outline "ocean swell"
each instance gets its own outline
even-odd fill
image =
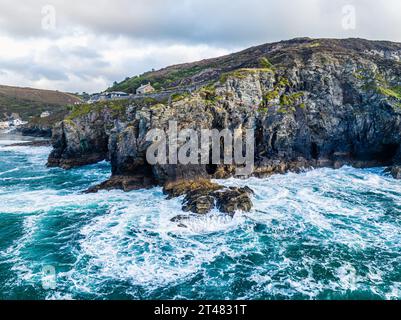
[[[367,169],[342,168],[338,170],[320,169],[298,174],[275,175],[267,179],[223,180],[217,182],[229,186],[250,186],[255,192],[253,209],[249,214],[237,213],[232,219],[215,211],[205,216],[188,217],[181,226],[170,219],[182,214],[180,199],[166,200],[160,188],[126,193],[117,191],[83,194],[82,190],[107,178],[111,169],[106,162],[68,171],[44,167],[50,148],[0,147],[0,298],[28,299],[195,299],[355,299],[366,298],[389,299],[401,298],[401,273],[400,269],[401,245],[401,183],[383,173],[383,168]],[[43,289],[43,266],[54,266],[57,275],[55,289]]]

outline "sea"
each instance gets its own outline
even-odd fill
[[[4,133],[0,138],[0,299],[30,299],[37,300],[68,299],[112,300],[189,299],[325,300],[340,299],[401,299],[401,181],[395,180],[381,168],[363,169],[344,167],[338,170],[320,169],[274,176],[263,179],[252,178],[245,180],[232,179],[217,181],[227,186],[248,186],[254,190],[252,211],[248,213],[238,212],[232,217],[214,211],[207,215],[192,217],[185,221],[185,227],[170,220],[176,216],[186,214],[181,209],[181,198],[167,200],[160,187],[126,193],[118,190],[87,194],[82,191],[110,177],[110,163],[103,162],[66,171],[58,168],[47,168],[46,163],[51,147],[25,147],[8,145],[33,139]]]

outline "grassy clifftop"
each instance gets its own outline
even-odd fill
[[[384,57],[382,56],[396,52],[401,52],[401,44],[384,41],[370,41],[362,39],[322,39],[298,38],[290,40],[256,46],[239,52],[224,56],[195,62],[171,66],[160,70],[147,72],[141,75],[128,78],[108,89],[110,91],[123,91],[129,93],[135,93],[136,89],[142,84],[149,82],[158,90],[163,89],[170,89],[193,84],[216,81],[224,74],[240,69],[264,67],[262,68],[271,67],[270,62],[277,68],[281,67],[285,68],[297,62],[301,63],[312,55],[319,53],[326,56],[334,55],[347,57],[364,54],[368,59]]]
[[[49,90],[45,90],[7,86],[0,85],[0,117],[1,119],[4,113],[17,113],[24,119],[28,119],[31,117],[38,117],[42,112],[47,110],[54,114],[61,113],[65,110],[67,110],[67,105],[80,101],[79,98],[72,94]]]

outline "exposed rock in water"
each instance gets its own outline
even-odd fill
[[[197,218],[200,216],[198,215],[179,215],[169,220],[172,222],[177,223],[177,226],[183,228],[187,228],[186,222],[192,219]]]
[[[18,128],[17,132],[19,132],[24,136],[41,137],[46,138],[50,138],[52,135],[52,128],[49,126],[35,125],[31,125],[29,124],[22,127]]]
[[[401,180],[401,166],[395,166],[391,167],[391,168],[390,172],[394,179]]]
[[[102,190],[109,190],[118,189],[122,190],[126,192],[143,189],[149,189],[155,187],[156,183],[153,179],[143,175],[138,175],[134,176],[113,176],[108,180],[98,185],[89,188],[85,193],[95,193]]]
[[[199,215],[179,215],[175,217],[170,220],[172,222],[174,222],[179,223],[184,222],[193,218],[199,217],[197,216]]]
[[[165,194],[167,194],[169,199],[185,195],[183,202],[183,211],[188,212],[203,214],[209,213],[212,209],[217,208],[222,212],[227,214],[234,215],[236,211],[240,211],[249,212],[252,208],[253,205],[250,197],[254,192],[248,187],[241,188],[229,187],[231,188],[226,188],[210,181],[204,179],[192,180],[194,181],[183,180],[167,183],[164,189]]]
[[[201,189],[195,190],[189,192],[184,199],[183,204],[183,211],[187,212],[191,212],[201,214],[205,214],[210,212],[215,206],[215,201],[214,192],[209,191],[205,189]]]
[[[252,208],[253,204],[250,197],[254,192],[249,187],[239,188],[234,187],[230,187],[230,188],[215,192],[214,195],[216,198],[216,204],[218,209],[222,212],[232,215],[237,211],[249,212]]]
[[[100,162],[108,158],[108,137],[105,131],[104,114],[102,115],[102,120],[96,118],[97,114],[91,113],[88,117],[74,122],[66,119],[54,128],[52,138],[53,150],[49,157],[47,165],[50,167],[60,167],[64,169],[70,169],[74,167]]]
[[[51,141],[49,140],[36,140],[38,141],[33,141],[20,143],[16,143],[8,145],[5,146],[7,147],[43,147],[47,147],[51,146]]]
[[[163,192],[168,195],[168,199],[179,197],[185,195],[183,202],[183,210],[186,212],[191,212],[201,214],[205,214],[209,212],[214,208],[215,204],[215,197],[213,196],[214,192],[223,188],[223,187],[217,184],[205,179],[198,179],[194,180],[185,180],[171,181],[166,183],[163,189]]]
[[[221,211],[221,212],[233,215],[238,211],[249,212],[252,208],[253,205],[250,196],[254,193],[249,187],[240,188],[231,187],[227,189],[221,189],[217,191],[210,191],[203,189],[195,190],[188,193],[183,202],[183,210],[189,212],[204,214],[208,213],[215,207]]]
[[[213,192],[222,189],[223,187],[206,179],[198,179],[194,180],[186,180],[170,181],[165,184],[163,188],[163,192],[167,195],[169,200],[173,198],[178,197],[189,194],[190,192],[199,191]]]

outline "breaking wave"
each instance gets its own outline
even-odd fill
[[[228,186],[249,186],[255,191],[253,211],[249,213],[237,213],[232,219],[215,211],[205,216],[189,216],[180,224],[170,219],[183,214],[179,199],[165,200],[161,188],[127,193],[117,191],[83,194],[82,190],[107,178],[111,169],[106,162],[68,171],[44,167],[50,148],[0,147],[0,298],[57,299],[316,299],[401,299],[401,219],[401,183],[384,174],[382,168],[364,170],[345,167],[339,170],[321,169],[299,174],[276,175],[267,179],[225,180],[218,182]],[[56,287],[47,291],[42,285],[42,271],[44,266],[53,266],[56,271]]]

